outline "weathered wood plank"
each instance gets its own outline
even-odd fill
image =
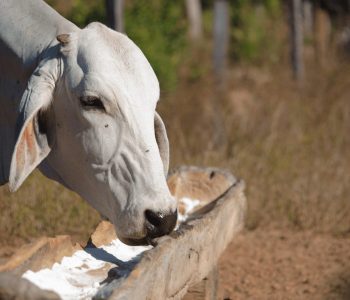
[[[54,238],[42,237],[29,244],[20,247],[6,263],[0,266],[0,272],[7,272],[11,271],[13,274],[22,275],[27,270],[37,271],[44,268],[49,268],[56,262],[60,261],[65,256],[70,256],[76,251],[82,249],[79,244],[73,244],[70,236],[66,235],[62,235]]]
[[[2,272],[4,273],[0,273],[0,299],[3,300],[59,300],[60,298],[56,293],[49,291],[42,290],[27,280],[6,272]]]
[[[158,246],[144,254],[141,260],[127,278],[115,279],[98,293],[94,299],[111,299],[115,300],[128,299],[150,299],[154,300],[175,299],[182,299],[190,287],[198,283],[205,278],[216,264],[220,256],[234,236],[242,228],[246,207],[246,200],[244,194],[244,183],[236,180],[228,190],[217,199],[202,208],[170,236],[163,237],[158,240]]]
[[[192,287],[190,287],[187,293],[182,300],[217,300],[218,298],[218,279],[219,277],[218,270],[217,266],[214,266],[214,267],[206,277],[200,282]]]

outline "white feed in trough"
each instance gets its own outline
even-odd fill
[[[60,263],[55,263],[50,269],[46,268],[35,272],[28,270],[21,276],[30,281],[42,289],[54,291],[64,300],[79,299],[91,299],[104,284],[109,270],[116,267],[116,265],[121,267],[125,270],[130,270],[140,259],[143,252],[151,249],[153,246],[128,246],[124,244],[119,240],[115,239],[110,244],[102,246],[98,248],[88,246],[83,250],[76,251],[72,256],[63,258]],[[191,213],[200,205],[200,201],[184,197],[178,201],[184,210],[179,212],[178,220],[183,223]]]

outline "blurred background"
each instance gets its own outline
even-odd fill
[[[350,24],[350,1],[252,0],[184,0],[180,1],[152,0],[70,0],[46,0],[49,4],[64,16],[82,28],[92,21],[99,21],[126,33],[142,50],[155,70],[161,85],[161,100],[157,109],[165,121],[171,146],[171,168],[186,164],[228,168],[238,177],[246,181],[249,207],[245,230],[269,229],[304,230],[340,237],[350,237]],[[85,241],[100,220],[99,215],[76,195],[35,171],[17,193],[10,194],[7,186],[0,187],[0,246],[5,252],[8,247],[17,246],[42,235],[71,234],[78,241]]]

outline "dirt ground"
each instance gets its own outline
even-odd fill
[[[317,234],[305,231],[265,230],[260,229],[253,231],[246,231],[237,236],[225,252],[220,261],[220,274],[219,289],[220,299],[228,300],[251,299],[336,299],[342,300],[350,299],[350,237],[336,237],[326,234]]]

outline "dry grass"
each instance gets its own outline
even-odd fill
[[[0,222],[0,245],[18,245],[40,236],[53,236],[59,234],[70,234],[76,239],[80,241],[86,241],[89,236],[96,226],[99,220],[99,215],[74,193],[67,190],[62,186],[44,177],[39,171],[35,171],[26,181],[20,189],[16,193],[10,194],[6,185],[0,188],[0,209],[1,213]]]
[[[343,234],[350,233],[350,102],[348,98],[350,93],[350,74],[346,66],[338,67],[327,71],[315,69],[308,77],[302,90],[289,78],[287,68],[264,70],[241,67],[232,72],[230,80],[232,85],[219,106],[213,108],[211,101],[220,100],[214,98],[210,83],[194,85],[190,88],[192,95],[181,92],[163,106],[171,140],[173,165],[184,163],[193,163],[203,165],[214,165],[231,169],[236,175],[246,180],[249,205],[247,227],[251,229],[264,226],[289,227]],[[212,117],[221,109],[222,125],[225,129],[226,141],[216,148],[211,142],[215,136],[216,120]]]
[[[231,85],[226,94],[220,97],[214,92],[211,80],[207,78],[184,82],[176,92],[163,96],[159,109],[167,125],[171,144],[172,167],[183,164],[210,165],[227,168],[246,181],[249,206],[247,225],[248,229],[271,227],[309,229],[337,234],[350,234],[350,100],[350,72],[345,66],[326,71],[315,70],[308,77],[303,89],[299,89],[288,76],[287,68],[269,69],[240,66],[230,73]],[[19,243],[40,235],[71,234],[81,239],[85,239],[99,220],[98,214],[76,195],[35,172],[18,192],[10,195],[6,186],[0,188],[0,240],[10,244]],[[222,134],[217,133],[221,127]]]

